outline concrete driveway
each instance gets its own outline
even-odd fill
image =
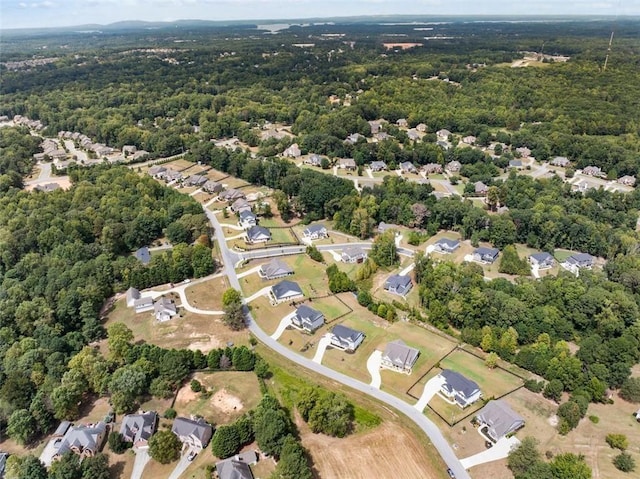
[[[245,299],[245,304],[246,304],[262,296],[267,296],[271,288],[272,287],[265,287],[260,290],[252,295]]]
[[[461,460],[460,462],[465,469],[468,469],[474,466],[506,458],[511,450],[519,445],[520,441],[514,436],[509,438],[503,437],[490,448],[477,454]]]
[[[318,342],[317,350],[313,358],[313,362],[321,364],[323,356],[325,352],[327,347],[331,344],[331,338],[330,334],[325,334]]]
[[[375,350],[370,356],[367,361],[367,369],[370,374],[372,378],[370,385],[376,389],[380,389],[381,383],[381,376],[380,372],[381,358],[382,354],[381,351]]]
[[[423,393],[418,401],[414,407],[421,412],[422,412],[434,395],[438,392],[445,381],[445,379],[439,376],[436,376],[428,381],[425,385]]]
[[[291,313],[282,318],[275,332],[270,336],[275,340],[279,339],[279,338],[283,333],[286,329],[286,328],[292,324],[292,318],[296,313],[295,311]]]
[[[169,479],[178,479],[185,471],[191,464],[191,461],[188,461],[188,456],[192,449],[193,448],[187,448],[182,454],[180,459],[172,472],[168,478]]]
[[[148,449],[134,449],[135,454],[135,458],[133,467],[131,475],[131,479],[141,479],[144,468],[151,459],[148,453]]]

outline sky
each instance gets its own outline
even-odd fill
[[[137,20],[150,21],[169,21],[185,19],[212,20],[301,19],[303,18],[366,15],[535,15],[611,15],[615,16],[640,15],[640,0],[384,0],[34,0],[0,0],[0,29],[54,27],[90,24],[107,24],[119,21]]]

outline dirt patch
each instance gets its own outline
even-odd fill
[[[195,400],[198,398],[198,393],[194,392],[190,386],[185,386],[181,388],[176,397],[176,404],[186,404]]]
[[[189,336],[197,340],[193,341],[186,347],[190,350],[199,350],[205,354],[214,349],[218,348],[223,347],[223,343],[220,340],[213,336],[202,336],[197,334],[193,334]]]
[[[558,416],[554,414],[548,418],[548,421],[551,426],[556,427],[558,424],[559,423]]]
[[[238,411],[242,410],[244,406],[241,400],[237,397],[229,393],[225,389],[221,389],[216,392],[213,396],[211,400],[211,404],[215,407],[221,411],[226,414],[231,414]]]

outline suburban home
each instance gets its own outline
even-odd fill
[[[565,167],[566,167],[570,164],[570,160],[569,159],[565,157],[558,156],[554,158],[553,158],[550,163],[552,166]]]
[[[356,161],[352,158],[340,158],[338,162],[338,167],[342,169],[352,170],[352,171],[357,169]]]
[[[142,296],[134,300],[133,306],[136,314],[153,310],[154,308],[153,298],[150,296]]]
[[[256,215],[250,210],[243,210],[239,212],[239,219],[238,223],[240,227],[244,229],[248,229],[252,227],[257,225],[258,220]]]
[[[379,132],[374,135],[373,136],[374,140],[378,142],[381,141],[388,140],[393,138],[392,136],[385,132]]]
[[[244,198],[238,198],[233,202],[231,206],[231,210],[236,213],[247,210],[251,210],[251,206],[249,202]]]
[[[223,191],[223,186],[222,184],[212,180],[207,180],[202,186],[202,188],[205,192],[213,194],[215,193],[219,193]]]
[[[416,125],[416,130],[420,132],[426,132],[427,130],[427,125],[423,123],[418,123],[420,124]]]
[[[473,252],[473,260],[477,262],[488,264],[492,264],[497,258],[499,254],[499,250],[494,248],[482,247],[477,247]]]
[[[584,269],[590,269],[593,267],[595,259],[594,257],[587,253],[577,253],[565,259],[565,263],[571,270]]]
[[[124,415],[120,429],[120,433],[125,441],[133,443],[134,448],[143,449],[148,448],[148,441],[155,431],[158,423],[158,414],[154,411],[143,411],[137,414]]]
[[[413,285],[410,276],[406,275],[391,275],[386,281],[383,288],[391,293],[399,295],[404,297],[411,289]]]
[[[408,374],[411,374],[413,366],[417,360],[420,354],[420,351],[405,344],[402,340],[398,339],[387,344],[386,348],[381,357],[381,367]]]
[[[398,127],[404,128],[408,127],[408,122],[406,119],[402,118],[400,119],[398,119],[396,123]]]
[[[400,227],[398,225],[392,224],[388,224],[384,222],[380,222],[377,228],[377,233],[382,234],[390,230],[398,230]]]
[[[546,252],[539,253],[535,253],[529,256],[529,261],[532,266],[536,266],[540,269],[546,269],[551,268],[555,265],[555,261],[554,257],[550,254]]]
[[[203,450],[208,444],[213,434],[213,427],[202,418],[196,420],[183,417],[177,417],[174,421],[171,430],[179,439],[183,444],[199,451]]]
[[[283,302],[305,297],[299,285],[295,282],[287,280],[284,280],[270,287],[269,294],[272,304],[279,304]]]
[[[450,162],[445,166],[446,170],[453,173],[458,172],[460,171],[461,167],[461,163],[455,160]]]
[[[445,150],[447,150],[450,148],[451,144],[449,142],[442,140],[440,140],[436,142],[436,145],[440,147]]]
[[[184,186],[189,187],[199,187],[204,185],[208,180],[208,178],[204,175],[197,174],[195,175],[189,176],[184,182]]]
[[[301,151],[297,143],[295,143],[291,145],[291,146],[284,150],[283,155],[284,157],[297,158],[301,156]]]
[[[350,135],[345,139],[345,143],[354,144],[355,144],[362,139],[363,141],[367,138],[359,133],[355,133]]]
[[[257,225],[251,227],[246,231],[245,236],[245,241],[250,244],[265,242],[269,241],[271,239],[271,235],[270,231],[266,228]]]
[[[151,259],[150,251],[149,251],[148,247],[145,246],[135,251],[134,255],[141,263],[145,264],[145,265],[149,263]]]
[[[474,184],[474,190],[475,194],[480,195],[486,195],[488,191],[488,186],[482,182],[480,181],[479,181]]]
[[[600,177],[605,176],[601,169],[599,167],[593,166],[588,166],[583,169],[582,173],[589,176]]]
[[[477,401],[481,396],[481,392],[477,384],[473,381],[466,378],[462,375],[452,370],[445,369],[438,375],[445,381],[438,392],[449,401],[456,404],[462,408],[466,407]]]
[[[439,140],[443,140],[446,141],[448,140],[451,133],[449,130],[445,129],[441,129],[436,132],[436,135]]]
[[[140,299],[141,296],[139,290],[135,288],[131,287],[126,291],[126,301],[127,307],[133,307],[135,302],[135,300]]]
[[[375,161],[371,162],[370,167],[373,172],[383,171],[388,169],[387,164],[383,161]]]
[[[166,169],[162,176],[163,179],[168,183],[176,181],[182,180],[183,176],[181,172],[170,169]]]
[[[454,240],[443,238],[437,241],[434,245],[434,251],[444,254],[449,254],[456,250],[460,245],[460,240]]]
[[[122,148],[122,153],[126,156],[130,154],[134,154],[137,150],[137,147],[134,145],[124,145]]]
[[[343,250],[341,256],[342,261],[346,263],[362,263],[367,259],[368,255],[362,248],[358,246],[348,247]]]
[[[517,159],[512,159],[514,160],[510,160],[508,165],[510,169],[511,168],[521,169],[523,168],[523,164],[521,160]]]
[[[292,318],[293,325],[306,331],[312,333],[324,325],[325,319],[324,315],[320,312],[306,305],[300,305],[296,310],[295,314]]]
[[[168,321],[177,314],[177,307],[173,301],[164,297],[162,297],[154,303],[153,307],[154,311],[154,315],[157,321],[162,322]]]
[[[518,414],[503,400],[491,400],[478,412],[475,418],[479,425],[481,432],[495,443],[502,438],[513,433],[525,425],[525,420]]]
[[[636,178],[634,176],[626,175],[617,180],[618,183],[621,184],[628,186],[634,186],[636,182]]]
[[[249,466],[257,463],[258,459],[257,453],[254,451],[243,452],[232,457],[216,463],[216,470],[218,479],[253,479],[254,477]]]
[[[433,174],[437,174],[442,173],[443,169],[441,165],[440,164],[432,163],[428,163],[422,167],[422,168],[426,175]]]
[[[151,176],[155,178],[163,178],[165,173],[167,169],[163,166],[152,166],[148,171],[147,173]]]
[[[278,258],[274,258],[270,261],[260,266],[258,273],[261,278],[268,280],[276,279],[294,274],[294,270],[288,266],[285,262]]]
[[[401,162],[399,166],[399,170],[400,169],[402,173],[417,173],[417,170],[413,163],[406,161],[408,162]]]
[[[241,198],[246,198],[246,195],[242,192],[236,189],[232,188],[231,188],[219,194],[219,199],[223,201],[234,201]]]
[[[61,422],[53,434],[53,437],[62,437],[66,434],[70,427],[74,426],[73,425],[70,421],[61,421]]]
[[[470,145],[476,144],[475,143],[477,139],[475,136],[470,135],[462,138],[462,143]]]
[[[52,460],[59,460],[66,452],[71,452],[82,457],[91,457],[98,453],[102,448],[106,436],[107,428],[105,422],[99,422],[94,424],[75,426],[69,427],[63,437],[57,449],[52,456]]]
[[[331,345],[340,349],[342,349],[348,352],[353,352],[357,349],[366,336],[361,332],[342,325],[335,325],[331,331]]]
[[[407,132],[407,136],[410,140],[415,141],[417,141],[421,139],[420,135],[416,129],[409,129]]]
[[[382,125],[387,122],[383,119],[378,119],[380,120],[373,120],[368,122],[370,126],[370,130],[372,135],[374,135],[382,130]]]
[[[306,164],[313,166],[320,167],[322,163],[322,159],[319,155],[315,154],[312,154],[302,162]]]
[[[518,153],[519,153],[522,158],[527,158],[531,156],[531,151],[529,148],[525,147],[519,147],[514,150]]]
[[[310,225],[303,230],[303,237],[307,239],[314,240],[326,238],[329,236],[328,231],[325,225],[321,224]]]
[[[51,192],[60,189],[60,185],[56,183],[46,183],[48,184],[37,185],[35,188],[36,191],[47,192]]]

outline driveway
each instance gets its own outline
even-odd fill
[[[313,362],[318,363],[316,364],[321,364],[323,356],[325,352],[327,347],[331,344],[331,337],[329,334],[325,334],[318,342],[317,350],[315,356],[314,354]]]
[[[372,378],[370,385],[376,389],[380,389],[381,383],[381,373],[380,375],[381,358],[382,354],[381,351],[375,350],[370,356],[367,361],[367,368]]]
[[[414,407],[419,411],[422,412],[425,408],[434,395],[438,392],[445,381],[443,377],[436,376],[428,381],[425,385],[422,395]]]
[[[178,479],[185,471],[191,463],[187,458],[192,449],[193,448],[187,448],[182,454],[180,459],[172,472],[168,478],[169,479]]]
[[[399,275],[405,276],[409,274],[415,267],[415,263],[411,263],[410,265],[405,268],[401,271],[400,271]]]
[[[288,326],[292,325],[292,318],[296,313],[295,311],[283,317],[278,326],[276,330],[271,336],[272,339],[277,340],[281,336]]]
[[[265,287],[260,290],[252,295],[245,299],[245,304],[250,302],[262,296],[267,296],[271,287]]]
[[[148,453],[148,449],[134,449],[135,454],[135,458],[133,467],[131,475],[131,479],[141,479],[144,468],[151,459]]]
[[[461,460],[460,462],[465,469],[468,469],[474,466],[506,458],[511,450],[521,443],[515,436],[508,438],[504,437],[502,438],[490,448],[486,450],[474,455]]]

